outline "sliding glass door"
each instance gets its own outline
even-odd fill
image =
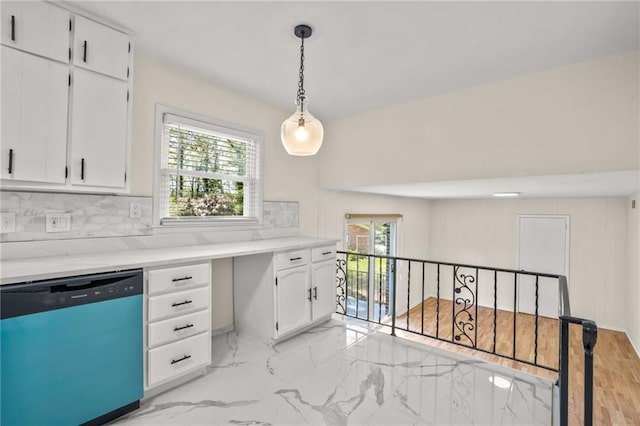
[[[347,314],[359,318],[382,322],[389,318],[390,307],[389,302],[389,295],[394,283],[394,262],[388,259],[371,257],[365,255],[396,256],[396,245],[397,223],[396,219],[361,217],[357,219],[347,219],[345,234],[346,250],[351,253],[347,256]]]

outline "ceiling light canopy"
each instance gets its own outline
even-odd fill
[[[301,39],[299,78],[296,102],[297,107],[295,113],[285,120],[281,127],[281,139],[284,147],[289,154],[295,156],[311,156],[317,153],[322,143],[324,134],[322,123],[308,112],[308,99],[305,92],[304,85],[304,40],[312,35],[312,29],[307,25],[297,25],[294,30],[294,34]]]

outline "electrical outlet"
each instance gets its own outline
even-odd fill
[[[141,203],[139,202],[133,201],[131,202],[130,203],[130,218],[138,219],[141,218]]]
[[[15,233],[15,213],[2,212],[0,215],[0,233]]]
[[[57,213],[53,214],[46,214],[46,233],[59,232],[70,232],[71,228],[71,215],[68,213]]]

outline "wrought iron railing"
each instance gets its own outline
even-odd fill
[[[560,337],[559,372],[557,384],[560,395],[560,426],[566,426],[570,423],[568,422],[569,404],[569,354],[570,346],[569,341],[570,337],[569,328],[570,324],[576,324],[582,327],[582,339],[584,354],[584,406],[583,413],[584,425],[591,426],[593,422],[593,354],[597,339],[597,326],[594,321],[570,316],[571,313],[568,294],[568,290],[565,278],[565,285],[561,287],[560,292],[562,315],[559,317],[560,321]]]
[[[596,333],[595,322],[569,317],[570,313],[566,276],[518,270],[399,257],[338,251],[337,270],[337,313],[390,327],[392,336],[399,330],[451,343],[559,373],[558,385],[561,397],[560,412],[560,424],[565,425],[568,402],[568,331],[568,323],[582,324],[584,329],[585,360],[591,357],[585,364],[585,424],[590,424],[592,404],[592,354]],[[558,340],[550,341],[545,337],[544,351],[540,349],[539,339],[541,328],[546,334],[560,331]]]

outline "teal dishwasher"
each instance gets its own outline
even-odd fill
[[[141,269],[0,286],[0,384],[0,424],[4,426],[17,425],[60,425],[103,424],[137,408],[143,395],[142,278]]]

